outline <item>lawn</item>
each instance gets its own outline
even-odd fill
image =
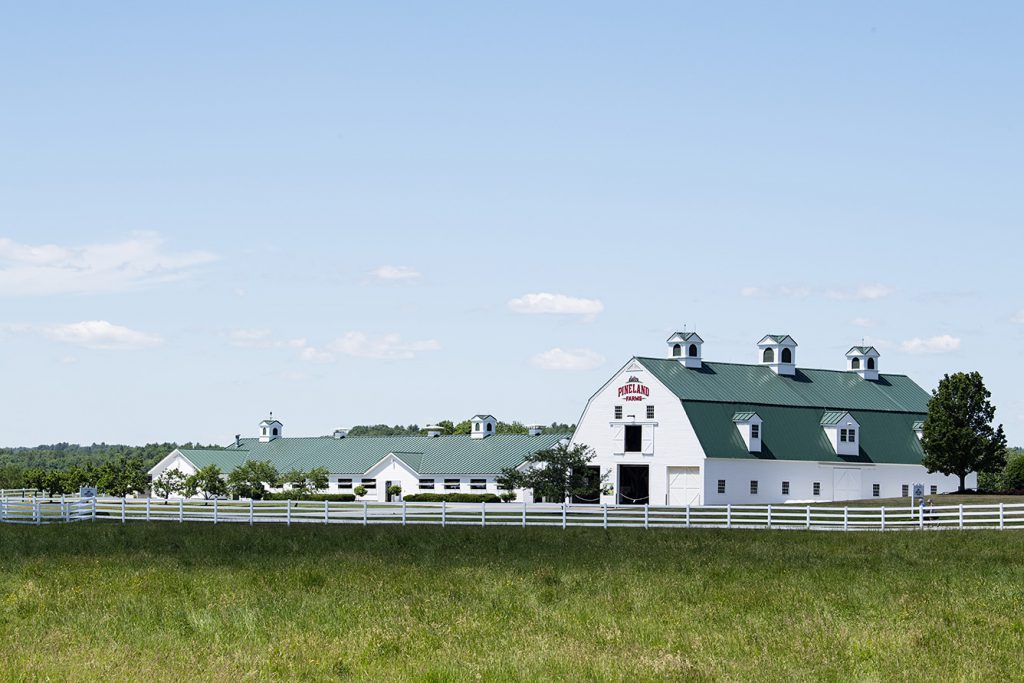
[[[974,531],[863,533],[789,531],[387,527],[174,524],[136,522],[21,527],[0,525],[0,675],[5,680],[436,680],[1022,680],[1024,670],[1024,533]]]

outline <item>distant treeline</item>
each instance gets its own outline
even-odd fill
[[[425,428],[415,424],[406,426],[398,425],[391,426],[384,424],[375,425],[361,425],[351,428],[348,432],[348,436],[411,436],[425,434]],[[450,420],[441,420],[433,424],[441,428],[441,432],[446,435],[467,435],[471,433],[471,420],[466,420],[456,423]],[[509,423],[498,421],[495,433],[502,434],[528,434],[528,429],[522,422],[514,421]],[[542,428],[542,433],[570,433],[575,429],[575,425],[554,422]]]

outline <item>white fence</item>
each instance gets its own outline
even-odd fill
[[[0,522],[39,524],[87,520],[124,522],[147,521],[232,523],[282,523],[434,525],[447,526],[513,526],[675,528],[800,529],[825,530],[968,529],[1024,529],[1024,504],[938,505],[920,508],[807,505],[729,505],[690,507],[509,503],[475,503],[262,501],[129,499],[121,498],[75,498],[0,498]]]

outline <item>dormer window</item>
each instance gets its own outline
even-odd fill
[[[492,415],[475,415],[471,420],[472,427],[470,435],[472,439],[483,439],[493,434],[496,430],[497,421]]]
[[[859,456],[858,432],[859,424],[853,416],[847,411],[826,411],[821,419],[821,425],[837,455],[844,456]]]
[[[283,435],[283,424],[279,421],[273,418],[272,412],[270,417],[260,422],[259,427],[259,441],[262,443],[267,443],[276,439]]]
[[[753,453],[760,453],[762,450],[761,427],[763,423],[762,419],[754,412],[739,412],[734,414],[733,419],[740,436],[744,443],[748,452]]]
[[[701,352],[702,339],[694,332],[684,332],[673,333],[666,341],[669,347],[669,357],[677,359],[684,367],[698,369],[702,367]]]
[[[797,344],[793,338],[788,335],[766,335],[757,344],[760,362],[778,375],[791,376],[796,376],[795,355]]]
[[[855,346],[848,351],[846,356],[848,363],[847,369],[858,374],[864,379],[871,381],[875,381],[879,380],[878,365],[879,352],[873,347],[867,346]]]

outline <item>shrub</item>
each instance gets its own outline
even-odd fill
[[[290,500],[317,501],[344,502],[351,502],[356,499],[355,495],[351,493],[333,494],[309,494],[299,490],[287,490],[287,491],[271,493],[266,495],[264,499],[271,500]]]
[[[513,502],[516,499],[517,495],[514,491],[504,491],[499,494],[500,501],[507,503]]]
[[[501,502],[498,496],[490,493],[484,494],[454,493],[445,494],[435,493],[420,493],[405,496],[404,500],[410,502],[442,502],[465,503],[496,503]]]
[[[366,495],[367,491],[366,487],[362,485],[357,485],[353,490],[353,494],[361,498]]]
[[[1024,490],[1024,455],[1016,455],[1009,460],[1005,467],[1002,477],[1002,488],[1006,491],[1015,491]]]

